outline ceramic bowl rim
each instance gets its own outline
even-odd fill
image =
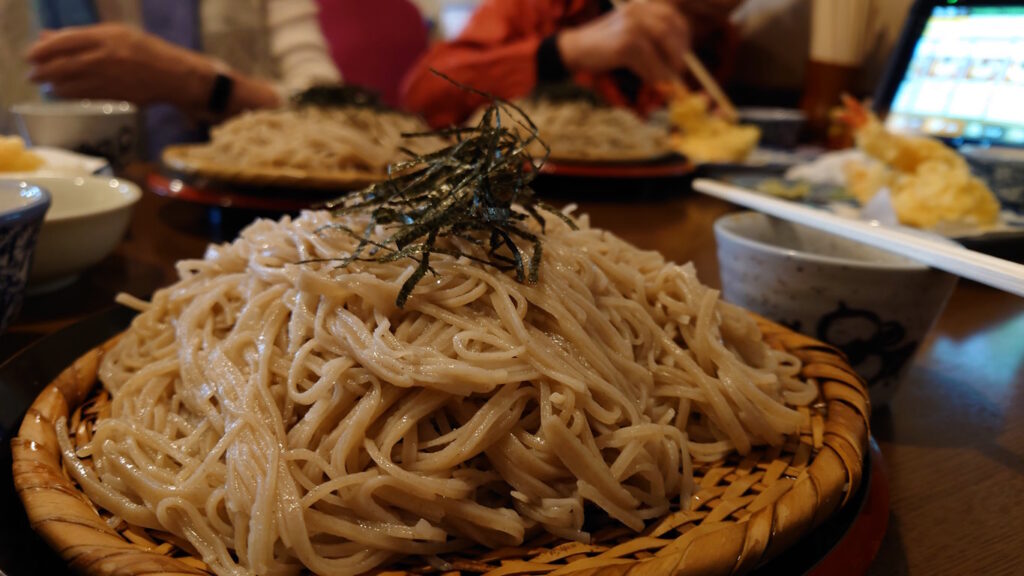
[[[0,186],[5,182],[20,182],[27,186],[33,186],[47,191],[48,205],[52,203],[52,193],[49,193],[47,183],[55,181],[71,181],[82,180],[83,182],[92,181],[110,188],[123,188],[127,193],[119,192],[118,197],[121,201],[112,206],[92,208],[79,212],[57,216],[51,216],[44,219],[45,224],[50,224],[74,221],[90,218],[100,215],[114,213],[131,207],[138,203],[142,195],[140,187],[134,183],[125,179],[90,175],[68,177],[60,176],[43,176],[12,179],[0,178]]]
[[[713,226],[717,238],[723,238],[757,252],[761,252],[797,261],[836,266],[842,266],[866,271],[871,270],[898,272],[919,272],[929,270],[927,265],[908,259],[903,263],[868,261],[813,253],[784,248],[745,236],[730,226],[741,218],[754,218],[768,219],[767,214],[751,211],[742,211],[718,217]],[[836,236],[839,240],[853,244],[861,243]],[[869,247],[874,250],[885,250]],[[794,223],[793,226],[802,226]],[[821,231],[824,235],[829,233]]]
[[[797,108],[793,108],[766,106],[749,106],[737,108],[737,112],[741,120],[749,122],[797,122],[802,123],[806,121],[807,117],[803,111]]]
[[[134,115],[138,113],[138,107],[129,101],[106,99],[73,99],[67,100],[32,102],[23,102],[12,105],[9,109],[11,114],[26,117],[49,117],[70,118],[101,117],[116,117]],[[104,109],[106,105],[113,106],[109,111]]]
[[[961,154],[970,161],[977,163],[993,165],[997,165],[1001,167],[1010,167],[1016,171],[1024,169],[1024,148],[1015,147],[974,145],[964,145],[960,149]]]
[[[0,188],[10,183],[14,189],[33,189],[39,193],[39,198],[31,203],[8,210],[0,211],[0,225],[11,225],[38,220],[42,221],[52,202],[51,196],[46,188],[42,186],[17,180],[0,180]]]

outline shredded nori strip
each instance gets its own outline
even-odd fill
[[[589,88],[581,86],[571,81],[538,84],[529,95],[528,99],[532,101],[544,101],[554,103],[565,103],[580,102],[589,104],[595,107],[605,107],[609,104],[596,92]]]
[[[556,215],[575,228],[574,222],[561,212],[539,201],[530,185],[548,155],[535,159],[528,150],[536,141],[549,150],[539,138],[537,127],[517,106],[454,81],[440,73],[435,73],[464,89],[488,98],[490,103],[479,123],[472,127],[452,127],[428,133],[404,134],[409,138],[439,136],[455,139],[455,144],[425,155],[409,154],[412,159],[390,166],[387,180],[330,202],[325,206],[338,215],[369,212],[370,219],[364,231],[352,230],[339,224],[326,227],[343,230],[361,240],[352,254],[334,260],[344,267],[356,260],[386,262],[410,257],[419,265],[402,287],[396,299],[396,306],[403,307],[413,289],[431,268],[430,255],[436,252],[468,257],[503,271],[514,271],[517,281],[536,283],[543,253],[540,236],[530,231],[524,224],[530,217],[538,223],[543,233],[545,222],[540,210]],[[460,251],[437,246],[437,239],[445,237],[458,237],[487,248],[487,259],[479,259]],[[377,225],[385,226],[392,234],[379,242],[370,239]],[[528,266],[524,265],[523,249],[532,251]]]
[[[297,94],[292,97],[292,105],[299,108],[308,106],[329,108],[334,107],[346,107],[367,108],[384,111],[392,111],[393,109],[384,104],[377,92],[364,87],[353,85],[315,85]]]

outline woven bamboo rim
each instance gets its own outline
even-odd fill
[[[173,170],[235,185],[313,189],[340,189],[351,190],[360,189],[386,179],[386,173],[357,169],[351,169],[331,171],[310,171],[301,169],[282,167],[248,167],[214,162],[194,157],[194,150],[203,145],[170,145],[162,152],[162,162]]]
[[[393,576],[430,573],[507,575],[511,574],[633,576],[744,574],[787,548],[842,507],[859,486],[868,436],[869,405],[866,388],[836,349],[758,317],[766,341],[774,347],[790,351],[803,361],[802,377],[817,381],[821,393],[817,404],[801,409],[807,417],[803,429],[778,448],[769,448],[702,467],[695,472],[698,488],[687,511],[677,510],[650,524],[640,535],[618,526],[595,532],[592,544],[566,542],[547,535],[518,547],[495,550],[472,549],[428,563],[413,558],[373,574]],[[76,571],[93,575],[207,575],[206,565],[190,554],[188,545],[173,535],[126,525],[110,526],[108,513],[96,508],[64,471],[53,423],[70,417],[69,427],[76,443],[86,442],[94,420],[109,408],[105,393],[96,393],[97,367],[111,341],[86,353],[56,378],[33,402],[12,445],[14,482],[33,527]]]

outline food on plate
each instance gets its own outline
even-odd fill
[[[112,398],[109,415],[99,418],[88,442],[74,449],[65,421],[57,429],[67,470],[94,502],[130,524],[169,532],[188,543],[217,574],[359,573],[407,555],[433,555],[474,545],[514,545],[543,530],[564,539],[587,540],[584,522],[598,510],[635,532],[693,494],[692,467],[761,445],[780,446],[805,420],[793,406],[810,404],[818,395],[816,383],[798,379],[799,361],[766,345],[753,318],[698,281],[693,266],[670,263],[578,218],[537,203],[529,188],[527,139],[508,129],[487,125],[462,131],[460,142],[396,178],[340,200],[333,209],[252,223],[234,242],[210,247],[203,259],[180,262],[178,281],[144,301],[123,297],[141,312],[102,361],[99,377]],[[504,122],[526,122],[506,108],[496,107]]]
[[[0,172],[28,172],[36,170],[44,164],[44,159],[26,148],[23,140],[17,136],[4,136],[0,135]]]
[[[769,178],[759,183],[757,187],[758,191],[781,198],[793,200],[798,200],[806,198],[811,194],[812,188],[810,182],[796,181],[788,181],[777,178]]]
[[[760,138],[760,129],[755,126],[736,124],[709,112],[709,98],[705,95],[677,87],[668,89],[670,97],[668,103],[669,119],[675,130],[670,137],[671,147],[697,163],[724,162],[739,162],[746,158],[757,145]]]
[[[865,205],[881,190],[888,189],[894,209],[901,223],[922,228],[932,228],[944,223],[963,223],[985,228],[997,223],[1000,208],[998,200],[983,181],[973,176],[965,159],[954,150],[937,140],[923,136],[902,135],[888,131],[875,115],[854,99],[846,96],[844,118],[853,128],[857,147],[877,162],[847,162],[844,166],[845,183],[851,194]]]
[[[550,159],[558,161],[637,161],[657,159],[669,154],[667,129],[646,120],[628,108],[611,106],[600,102],[596,96],[581,89],[567,89],[557,86],[536,93],[515,103],[533,122],[539,131],[540,139],[550,151]],[[547,151],[539,142],[533,146],[534,155],[541,156]],[[481,118],[483,111],[479,111],[468,123],[475,126]],[[519,126],[524,133],[529,131],[529,126]]]
[[[257,170],[287,170],[318,174],[356,171],[384,176],[389,165],[410,158],[405,149],[415,154],[428,153],[444,146],[446,141],[436,136],[403,139],[403,134],[428,132],[429,128],[422,119],[383,107],[370,98],[356,98],[347,92],[342,99],[332,97],[332,89],[318,88],[302,95],[288,108],[246,112],[212,129],[210,143],[188,147],[183,161],[189,163]]]
[[[654,159],[667,154],[667,130],[647,122],[633,111],[622,107],[603,106],[584,102],[552,102],[547,100],[521,101],[520,106],[537,125],[542,139],[550,147],[552,159],[573,160],[635,160]]]
[[[210,144],[193,149],[193,158],[223,164],[234,164],[245,167],[294,169],[316,172],[327,172],[355,169],[383,174],[389,164],[407,158],[399,148],[404,145],[419,153],[425,153],[437,148],[437,141],[425,139],[404,141],[402,133],[428,131],[423,120],[396,112],[383,112],[368,108],[349,108],[303,107],[287,109],[250,111],[228,121],[212,130]]]

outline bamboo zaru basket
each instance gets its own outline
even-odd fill
[[[382,575],[438,573],[449,575],[488,574],[495,576],[514,574],[567,575],[722,575],[746,573],[790,546],[841,508],[859,486],[868,437],[869,406],[865,387],[837,350],[778,325],[758,319],[768,344],[791,352],[803,361],[802,377],[816,381],[820,391],[818,402],[802,410],[806,417],[801,431],[779,448],[764,448],[696,469],[696,489],[688,510],[674,510],[638,534],[616,524],[596,528],[591,544],[562,541],[545,535],[518,547],[492,550],[477,548],[438,558],[411,558],[375,573]],[[113,522],[110,514],[91,503],[64,471],[54,424],[64,418],[77,445],[87,442],[94,422],[109,410],[109,397],[97,384],[97,367],[110,342],[83,355],[36,398],[12,444],[14,481],[33,527],[76,571],[96,575],[207,574],[205,563],[191,555],[188,544],[172,535]]]

